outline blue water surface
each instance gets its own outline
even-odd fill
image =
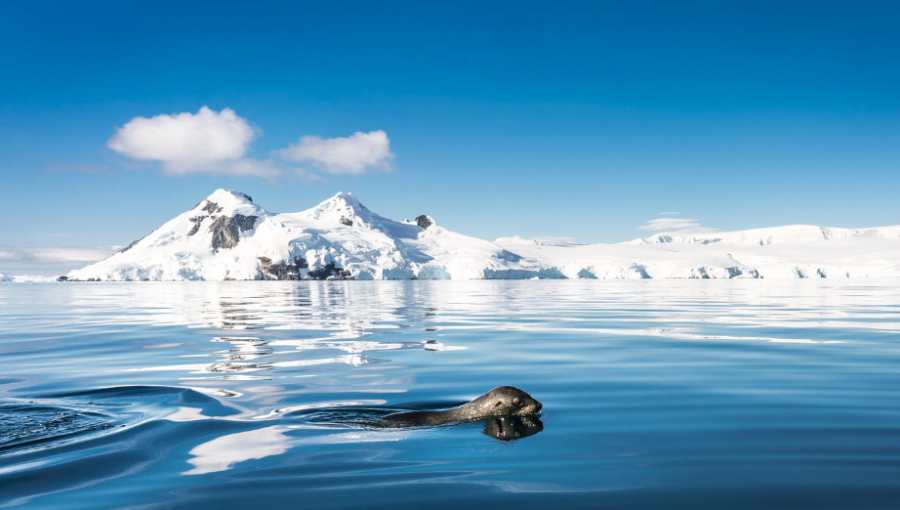
[[[900,508],[900,284],[891,282],[654,281],[650,282],[545,281],[259,282],[0,284],[0,508],[56,509],[257,508]],[[496,420],[430,428],[381,428],[371,420],[394,410],[439,408],[463,403],[498,385],[517,385],[544,403],[542,417],[522,421]]]

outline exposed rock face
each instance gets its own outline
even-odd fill
[[[282,261],[284,262],[273,263],[271,259],[267,257],[258,257],[262,274],[263,280],[301,280],[300,270],[308,267],[307,261],[302,257],[296,257],[293,263]]]
[[[247,216],[239,214],[236,214],[232,219],[233,222],[237,224],[238,228],[243,231],[254,229],[253,228],[258,218],[255,216]]]
[[[330,262],[318,269],[309,271],[308,275],[310,279],[323,280],[331,279],[346,280],[354,279],[353,278],[350,272],[335,266],[334,262]]]
[[[304,280],[301,270],[309,268],[307,260],[302,257],[295,257],[293,263],[286,261],[274,263],[269,257],[258,257],[260,269],[263,280]],[[353,278],[350,272],[336,266],[333,262],[329,262],[324,266],[318,269],[307,271],[307,279],[320,280],[349,280]]]
[[[353,224],[352,220],[344,216],[343,215],[340,219],[340,223],[347,226],[352,226]]]
[[[208,216],[198,216],[190,218],[190,221],[194,224],[192,228],[187,235],[192,236],[198,232],[203,221]]]
[[[252,230],[257,220],[257,216],[246,216],[236,213],[234,217],[223,216],[218,218],[210,225],[209,230],[213,233],[211,246],[216,250],[224,248],[232,248],[236,246],[240,239],[240,231]]]
[[[208,200],[206,204],[202,210],[211,214],[215,214],[223,211],[223,208],[216,203]]]
[[[432,218],[426,215],[421,215],[415,218],[416,224],[420,227],[424,229],[428,228],[434,224]]]

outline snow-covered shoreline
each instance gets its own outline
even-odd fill
[[[0,283],[49,283],[58,281],[58,277],[55,277],[36,275],[10,274],[6,273],[0,273]]]
[[[255,204],[250,197],[237,191],[218,190],[194,207],[122,250],[101,261],[68,273],[68,280],[90,281],[273,280],[325,279],[383,280],[396,279],[646,279],[743,278],[780,279],[803,278],[900,278],[900,226],[862,229],[847,229],[800,225],[732,232],[660,234],[619,244],[583,244],[505,237],[492,242],[449,231],[425,214],[413,220],[395,221],[371,212],[351,194],[339,193],[315,207],[298,213],[272,213]]]

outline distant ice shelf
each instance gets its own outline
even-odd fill
[[[28,275],[14,274],[0,273],[0,283],[42,283],[55,282],[59,279],[56,277],[52,277],[36,275]]]

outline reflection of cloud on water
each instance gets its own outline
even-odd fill
[[[292,448],[302,445],[316,444],[320,445],[337,444],[351,444],[400,441],[408,435],[401,431],[380,432],[376,431],[357,431],[298,438],[289,436],[288,432],[293,428],[288,426],[276,425],[254,430],[221,436],[193,448],[189,453],[192,457],[187,461],[193,468],[181,474],[188,475],[197,475],[225,471],[232,468],[236,464],[250,460],[256,460],[282,454]]]
[[[284,433],[288,430],[283,426],[273,426],[265,428],[221,436],[194,448],[189,452],[193,457],[187,461],[194,466],[191,470],[184,472],[185,475],[195,475],[223,471],[229,469],[233,464],[253,459],[259,459],[283,453],[289,449],[289,439]]]

